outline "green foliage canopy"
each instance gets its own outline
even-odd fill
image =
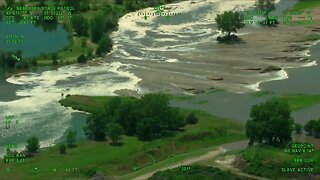
[[[237,29],[243,28],[245,24],[243,22],[243,17],[239,12],[227,11],[226,11],[222,14],[217,14],[217,16],[215,19],[216,23],[217,21],[218,26],[217,28],[223,32],[221,33],[223,33],[227,32],[229,37],[232,32],[236,33],[237,31]]]
[[[124,130],[120,124],[112,122],[107,125],[107,133],[108,135],[111,139],[113,144],[117,144],[119,140],[124,133]]]
[[[61,144],[60,146],[59,144],[59,148],[60,154],[65,154],[66,152],[66,148],[65,144]]]
[[[101,140],[107,135],[115,134],[113,138],[116,140],[122,133],[116,135],[114,128],[119,130],[119,128],[114,126],[108,127],[108,123],[119,123],[123,129],[125,134],[130,136],[137,135],[140,140],[152,140],[160,137],[172,131],[178,130],[185,125],[184,122],[184,118],[177,109],[169,106],[169,100],[167,96],[162,94],[146,94],[143,98],[136,100],[130,99],[122,100],[118,97],[113,98],[106,103],[103,112],[93,114],[87,119],[87,123],[85,129],[86,134],[90,139]]]
[[[36,153],[40,147],[39,141],[37,137],[34,136],[30,138],[27,140],[27,143],[26,148],[27,152],[32,153]]]
[[[83,36],[87,35],[88,30],[89,26],[87,19],[85,19],[83,15],[73,15],[71,19],[71,22],[74,29],[78,36]]]
[[[251,119],[246,122],[246,135],[250,140],[249,145],[253,145],[255,142],[260,143],[264,143],[275,146],[281,145],[285,145],[289,141],[291,140],[291,134],[293,130],[293,126],[294,122],[291,116],[291,111],[289,105],[285,102],[277,99],[273,99],[263,103],[259,104],[252,107],[250,115]]]
[[[265,11],[265,15],[268,15],[270,11],[276,10],[275,9],[275,0],[258,0],[258,2],[256,4],[258,8],[259,9]]]
[[[94,113],[88,117],[86,121],[86,125],[84,127],[84,131],[86,136],[90,139],[96,140],[97,141],[101,141],[105,140],[106,136],[106,125],[108,121],[104,115],[100,113]]]
[[[318,120],[311,120],[306,123],[304,127],[304,130],[308,133],[306,134],[310,135],[317,137],[320,137],[320,119]]]
[[[75,131],[69,130],[67,134],[66,140],[68,148],[71,148],[76,147],[76,138],[77,132]]]

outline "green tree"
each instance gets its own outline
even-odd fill
[[[34,136],[30,138],[27,140],[27,143],[26,148],[27,152],[32,153],[36,153],[40,147],[39,141],[37,137]]]
[[[116,5],[117,4],[121,4],[119,5],[123,4],[123,0],[115,0]]]
[[[53,53],[51,57],[52,61],[52,65],[57,66],[58,64],[58,60],[57,62],[58,58],[58,54],[57,53]]]
[[[5,0],[7,6],[12,6],[16,3],[15,2],[14,0]]]
[[[68,6],[70,6],[74,8],[75,9],[75,13],[76,12],[80,10],[80,6],[81,0],[67,0],[66,2],[65,0],[65,5]]]
[[[16,63],[16,60],[12,57],[12,53],[8,53],[6,59],[5,58],[5,63],[8,68],[14,68]]]
[[[93,53],[91,49],[89,49],[87,53],[87,57],[90,58],[94,57],[93,56]]]
[[[60,144],[59,147],[60,154],[65,154],[66,152],[66,145],[64,144]]]
[[[120,124],[116,123],[109,123],[107,126],[107,133],[110,138],[111,138],[112,142],[112,144],[117,144],[119,140],[124,133],[124,130]]]
[[[264,13],[265,19],[266,17],[265,24],[270,25],[275,23],[270,20],[269,13],[274,10],[275,10],[275,0],[258,0],[256,4],[258,8],[259,9],[263,11]]]
[[[291,134],[293,130],[293,126],[294,122],[291,116],[291,111],[288,103],[276,99],[272,99],[264,103],[259,104],[252,107],[250,115],[251,119],[247,121],[246,126],[246,134],[250,140],[249,145],[253,145],[255,142],[260,143],[264,143],[275,146],[281,145],[285,145],[289,141],[292,139]]]
[[[57,53],[53,53],[51,57],[51,58],[53,61],[57,61],[58,59],[58,54]]]
[[[87,57],[85,55],[81,54],[77,59],[78,63],[86,63],[87,61]]]
[[[87,47],[87,38],[83,37],[82,39],[81,37],[81,47],[83,48]]]
[[[37,66],[37,60],[34,56],[34,58],[32,58],[32,64],[33,66]]]
[[[85,12],[89,10],[90,10],[90,0],[82,0],[80,4],[80,11]]]
[[[112,48],[112,42],[110,38],[108,37],[110,36],[105,36],[107,37],[104,37],[100,40],[99,45],[96,51],[96,55],[101,56],[106,52],[110,52]]]
[[[151,140],[159,137],[166,134],[179,129],[185,125],[183,116],[180,114],[178,109],[169,106],[169,99],[166,95],[160,94],[147,94],[142,98],[138,100],[134,99],[127,99],[123,100],[118,97],[112,98],[105,104],[103,116],[107,122],[115,122],[119,123],[122,127],[126,135],[137,135],[139,139],[144,140]],[[108,137],[110,135],[107,130]]]
[[[179,113],[176,108],[173,108],[169,106],[169,99],[166,95],[157,93],[152,93],[154,94],[148,94],[146,95],[142,98],[138,100],[138,105],[136,106],[140,107],[141,115],[142,113],[145,118],[152,117],[159,125],[159,131],[161,132],[164,130],[176,130],[183,126],[184,124],[184,120],[182,116]]]
[[[297,123],[296,123],[294,127],[296,134],[302,134],[302,125]]]
[[[314,135],[317,139],[318,138],[320,137],[320,120],[318,120],[314,128]]]
[[[91,38],[92,42],[95,42],[96,43],[100,41],[103,35],[104,29],[103,27],[104,25],[105,20],[103,15],[101,13],[97,13],[97,15],[96,13],[91,21],[91,33],[92,37]]]
[[[227,33],[229,34],[226,36],[230,36],[232,32],[236,33],[237,31],[237,29],[243,28],[245,24],[243,22],[243,17],[240,13],[231,11],[226,11],[222,14],[217,14],[217,16],[215,19],[216,23],[217,21],[218,26],[217,28],[222,31],[222,33],[228,32]]]
[[[69,130],[67,134],[66,141],[68,148],[71,148],[76,147],[76,137],[77,133],[78,132]]]
[[[38,0],[38,4],[36,5],[41,6],[45,6],[46,4],[45,5],[45,0]]]
[[[131,12],[136,10],[136,6],[134,2],[132,1],[125,1],[125,7],[127,11]]]
[[[4,55],[5,54],[0,52],[0,67],[5,67],[6,56]]]
[[[26,5],[25,1],[21,0],[18,2],[18,6],[23,7]]]
[[[84,131],[86,136],[90,139],[96,140],[97,141],[101,141],[105,140],[106,136],[106,128],[107,120],[105,116],[103,114],[99,113],[94,113],[88,117],[86,121],[86,125],[84,127]]]
[[[159,126],[157,122],[152,118],[144,118],[142,121],[137,124],[137,134],[139,139],[142,140],[146,141],[147,140],[151,140],[160,137],[161,133],[160,127]]]
[[[307,135],[313,135],[314,128],[317,122],[316,120],[311,120],[307,122],[304,127],[304,131],[307,132]]]
[[[168,105],[168,118],[165,122],[164,120],[165,125],[166,123],[165,130],[173,131],[178,130],[185,125],[185,120],[183,116],[179,113],[179,109],[177,108],[169,107]]]
[[[74,29],[78,36],[86,36],[87,34],[89,25],[87,19],[82,15],[73,15],[71,19],[72,25]]]
[[[139,113],[139,108],[134,101],[125,101],[121,103],[121,104],[118,108],[118,118],[117,122],[119,122],[122,126],[124,128],[126,136],[127,135],[132,136],[136,134],[137,124],[137,123],[141,118],[142,117]]]
[[[116,28],[118,26],[118,22],[119,16],[117,12],[115,11],[110,11],[112,12],[105,11],[105,16],[106,16],[104,24],[104,30],[105,32],[109,32]]]
[[[186,118],[186,122],[189,124],[196,124],[198,122],[198,118],[193,114],[195,113],[190,113]]]
[[[104,105],[105,113],[107,116],[111,117],[115,117],[118,113],[119,108],[122,102],[120,97],[117,96],[111,99]]]

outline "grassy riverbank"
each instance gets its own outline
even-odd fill
[[[311,175],[319,174],[320,170],[320,163],[319,161],[320,157],[320,153],[319,149],[314,149],[314,152],[310,153],[292,153],[284,152],[284,149],[277,148],[268,146],[256,146],[248,148],[241,153],[242,159],[243,157],[244,162],[241,162],[242,167],[238,167],[244,170],[244,172],[257,175],[264,177],[275,178],[283,178],[304,177],[310,179],[316,178]],[[297,172],[297,168],[310,168],[310,166],[314,168],[313,172]],[[295,172],[282,171],[282,168],[296,168]],[[302,162],[297,161],[301,158],[304,161]]]
[[[198,165],[194,165],[196,166],[190,166],[190,169],[186,170],[182,170],[181,168],[176,168],[172,170],[168,170],[160,172],[158,172],[151,177],[150,180],[154,180],[173,179],[181,180],[184,179],[188,179],[192,176],[193,179],[209,180],[216,179],[240,180],[245,178],[240,177],[227,171],[224,171],[220,169],[213,167],[204,166]]]
[[[0,163],[1,167],[4,169],[10,168],[10,172],[0,171],[0,177],[7,179],[50,179],[51,177],[58,178],[72,178],[76,177],[83,178],[89,177],[92,172],[101,172],[110,176],[120,176],[132,172],[135,167],[139,166],[139,170],[135,171],[137,174],[153,166],[149,165],[154,161],[146,154],[151,154],[155,159],[157,166],[161,161],[168,160],[173,161],[204,154],[208,151],[208,147],[226,143],[245,139],[244,131],[244,127],[241,122],[219,117],[215,117],[203,112],[180,109],[180,113],[185,117],[193,111],[200,121],[196,124],[192,125],[186,125],[183,130],[163,138],[151,141],[140,141],[135,137],[123,136],[121,146],[112,146],[109,141],[98,142],[89,140],[78,144],[77,148],[68,149],[66,155],[61,155],[57,146],[44,149],[31,158],[27,158],[24,163]],[[115,97],[96,97],[74,96],[70,96],[65,99],[60,101],[63,105],[89,112],[96,112],[98,109],[102,109],[105,103]],[[135,99],[130,97],[120,97],[125,101],[135,101]],[[58,171],[52,171],[54,167]],[[195,152],[189,154],[186,152]]]
[[[320,103],[320,95],[306,95],[295,94],[291,95],[287,95],[276,97],[277,98],[284,101],[288,102],[289,105],[291,110],[294,111],[302,109],[307,108]]]
[[[318,0],[300,0],[300,2],[296,4],[293,8],[295,10],[300,10],[311,9],[315,8],[320,7],[320,1]]]

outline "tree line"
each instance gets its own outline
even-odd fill
[[[166,95],[157,93],[155,94],[148,94],[137,100],[133,100],[121,99],[120,97],[116,97],[107,102],[102,112],[93,113],[87,120],[84,130],[88,138],[99,141],[103,141],[109,136],[113,143],[117,143],[123,133],[128,136],[137,136],[139,139],[144,141],[156,139],[168,135],[173,132],[180,130],[186,123],[193,124],[197,123],[198,119],[192,112],[188,117],[184,118],[180,113],[178,109],[169,106],[169,99]]]

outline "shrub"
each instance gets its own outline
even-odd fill
[[[36,153],[40,147],[39,141],[37,137],[34,136],[30,138],[27,140],[27,147],[26,145],[27,152],[34,153]]]
[[[186,118],[186,122],[189,124],[196,124],[198,122],[198,118],[193,114],[195,113],[190,113]]]
[[[32,64],[33,66],[37,66],[37,59],[35,58],[32,59]]]
[[[294,127],[296,134],[302,134],[302,125],[297,123],[296,123]]]
[[[58,65],[58,61],[57,60],[53,60],[52,63],[53,66],[57,66]]]
[[[88,177],[93,177],[97,172],[98,171],[94,168],[91,168],[87,170],[83,173]]]
[[[87,57],[85,55],[81,54],[77,59],[78,63],[86,63],[87,61]]]
[[[313,130],[316,123],[316,120],[310,120],[310,121],[306,123],[304,127],[304,131],[308,132],[307,133],[307,135],[313,135]]]
[[[66,139],[67,143],[68,148],[71,148],[76,147],[76,136],[77,132],[75,131],[70,131],[72,130],[68,131],[67,136],[67,141]]]
[[[65,144],[61,144],[59,147],[60,154],[65,154],[66,152],[66,145]]]

